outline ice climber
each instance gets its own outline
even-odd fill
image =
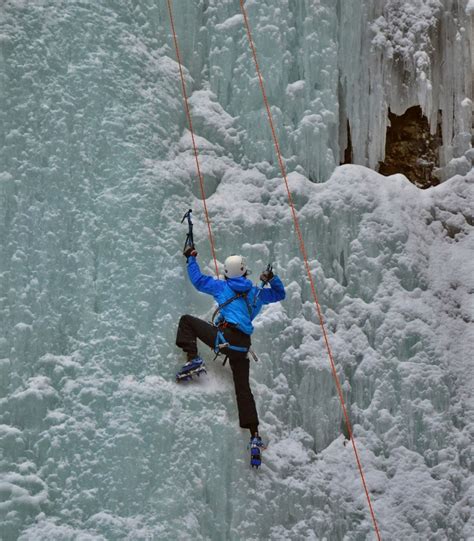
[[[250,361],[248,355],[251,344],[251,335],[254,329],[252,321],[260,311],[263,305],[280,301],[285,298],[285,289],[279,277],[274,275],[270,267],[260,275],[262,286],[269,284],[270,288],[256,287],[247,277],[248,271],[245,259],[239,255],[231,255],[224,262],[224,279],[218,279],[201,273],[196,257],[197,253],[193,245],[186,246],[183,253],[187,260],[188,275],[195,288],[199,291],[213,296],[218,306],[213,317],[213,324],[190,315],[183,315],[180,319],[177,334],[176,343],[187,355],[187,361],[176,376],[177,381],[187,380],[205,371],[205,363],[198,353],[197,338],[213,349],[216,353],[221,352],[228,358],[233,376],[239,416],[240,426],[250,430],[250,441],[251,465],[257,467],[261,464],[261,450],[263,444],[258,431],[259,422],[254,399],[249,382],[249,369]]]

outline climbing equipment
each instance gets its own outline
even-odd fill
[[[256,357],[252,350],[248,348],[238,346],[230,345],[226,340],[222,330],[226,328],[235,328],[235,324],[232,324],[224,320],[216,320],[216,316],[221,312],[222,308],[239,299],[244,299],[246,303],[250,319],[252,314],[252,308],[251,308],[247,297],[247,293],[244,292],[238,293],[221,304],[217,306],[216,310],[215,310],[211,319],[211,324],[218,328],[215,341],[214,351],[216,355],[214,360],[221,354],[221,350],[225,348],[231,350],[245,353],[251,351],[252,357]],[[223,362],[224,366],[227,361],[228,357],[227,354]]]
[[[267,283],[269,282],[262,280],[258,289],[257,293],[254,298],[253,306],[256,307],[257,302],[261,292],[266,284]],[[266,272],[272,272],[273,270],[271,263],[269,263],[266,268],[266,269],[263,274]]]
[[[240,293],[236,293],[235,295],[216,307],[211,319],[211,323],[216,326],[218,326],[220,320],[216,320],[216,317],[222,310],[225,307],[236,300],[242,298],[246,302],[247,310],[248,310],[250,319],[252,315],[253,310],[248,300],[247,294],[245,291]]]
[[[251,467],[258,469],[261,465],[261,451],[267,448],[266,447],[259,436],[252,436],[249,443],[248,447],[250,450],[250,463]]]
[[[185,245],[184,243],[183,253],[186,249],[186,248],[190,247],[194,248],[193,228],[192,215],[191,217],[192,211],[192,209],[189,209],[184,215],[181,221],[182,224],[187,218],[188,226],[188,232],[186,236]]]
[[[224,263],[224,273],[227,278],[235,278],[243,276],[247,271],[247,267],[245,258],[239,255],[232,255],[227,257]]]
[[[216,308],[211,319],[211,323],[218,328],[221,333],[221,337],[217,336],[214,351],[216,354],[214,360],[220,355],[220,349],[226,347],[229,349],[233,349],[237,351],[247,351],[251,357],[255,362],[259,361],[258,357],[255,352],[251,347],[247,349],[245,348],[239,348],[235,346],[231,346],[226,342],[221,329],[230,328],[235,328],[236,325],[223,320],[216,320],[216,317],[222,309],[224,307],[239,298],[243,298],[246,303],[250,318],[251,318],[253,310],[248,300],[246,293],[237,293],[236,295],[227,300]],[[223,361],[223,365],[225,365],[228,359],[227,355]],[[257,297],[261,288],[260,288],[255,297]],[[263,289],[263,282],[262,287]]]
[[[266,275],[266,279],[262,279],[261,281],[263,285],[264,285],[270,281],[273,277],[273,268],[271,264],[269,263],[264,271],[261,276]],[[270,277],[270,278],[267,277],[271,276]]]
[[[289,186],[287,176],[280,149],[258,61],[246,10],[244,6],[244,0],[240,0],[240,5],[253,58],[267,114],[279,165],[285,185],[294,225],[309,281],[330,363],[346,425],[352,445],[357,465],[367,500],[370,513],[378,541],[380,541],[381,537],[358,452],[355,442],[341,386],[337,372],[324,321],[309,263],[305,245]],[[204,187],[204,183],[200,168],[197,150],[189,107],[180,55],[172,12],[171,0],[167,0],[169,14],[179,69],[186,114],[192,139],[194,153],[208,230],[209,238],[217,276],[218,270],[211,227],[207,209]]]
[[[248,352],[249,348],[237,346],[232,345],[227,342],[222,330],[218,327],[215,343],[214,351],[218,356],[223,348],[227,348],[227,349],[244,353]]]
[[[195,375],[199,376],[203,373],[207,373],[204,361],[200,356],[196,356],[195,358],[187,362],[182,368],[176,375],[176,382],[180,382],[192,380],[193,376]]]
[[[204,211],[208,230],[208,234],[210,242],[212,255],[214,261],[216,276],[219,276],[217,260],[215,253],[214,241],[208,212],[204,187],[204,181],[199,162],[198,153],[190,111],[181,59],[174,23],[171,0],[167,0],[168,11],[172,30],[174,43],[179,69],[184,105],[192,140],[192,143],[194,154],[197,172],[199,180],[201,197],[203,202]]]
[[[244,0],[240,0],[240,5],[243,17],[247,35],[253,58],[266,111],[278,160],[279,165],[285,185],[295,228],[309,281],[312,294],[316,307],[331,367],[346,424],[352,444],[358,468],[368,504],[377,539],[381,540],[380,534],[364,474],[359,456],[353,435],[351,426],[344,399],[341,385],[338,377],[332,352],[330,346],[324,321],[309,263],[304,241],[289,187],[287,175],[275,129],[272,116],[264,86],[263,80],[257,58],[256,51],[249,24],[247,13],[244,4]]]

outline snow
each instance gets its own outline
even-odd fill
[[[261,362],[251,364],[252,384],[262,422],[261,433],[269,444],[260,472],[248,468],[247,432],[239,430],[231,374],[204,349],[209,375],[186,386],[176,386],[173,376],[183,357],[173,344],[177,321],[183,312],[209,317],[212,303],[188,284],[181,250],[187,228],[179,222],[187,208],[194,208],[195,234],[202,268],[214,272],[164,1],[116,5],[71,3],[61,9],[46,3],[5,3],[2,58],[4,94],[0,114],[5,136],[0,151],[0,464],[2,535],[7,539],[372,539],[375,535],[350,444],[344,445],[341,411],[279,173],[236,1],[175,4],[177,25],[218,259],[240,251],[247,257],[254,280],[270,261],[287,286],[287,300],[268,307],[257,321],[254,345]],[[383,539],[468,539],[474,533],[472,458],[473,414],[472,369],[474,299],[473,172],[463,146],[471,106],[460,62],[447,62],[463,48],[462,11],[457,21],[436,2],[340,2],[279,2],[246,2],[289,173],[289,180],[358,447]],[[388,106],[400,110],[421,96],[428,116],[440,107],[452,119],[442,127],[450,179],[439,186],[422,192],[401,175],[384,177],[365,167],[380,158]],[[350,121],[358,164],[339,167],[339,125]],[[401,75],[389,59],[407,61],[406,97],[395,93]],[[460,40],[443,47],[444,65],[432,39],[449,40],[459,32]],[[352,55],[362,49],[375,55]]]

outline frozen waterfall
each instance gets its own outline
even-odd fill
[[[178,317],[185,312],[208,318],[212,303],[189,285],[181,252],[186,230],[179,220],[190,206],[195,210],[195,235],[202,269],[213,271],[165,1],[6,0],[0,8],[0,531],[2,540],[319,540],[374,540],[373,528],[351,448],[343,444],[340,407],[295,236],[237,0],[174,0],[173,4],[219,260],[242,251],[257,276],[270,260],[287,287],[286,302],[268,307],[257,321],[253,342],[261,362],[251,365],[251,381],[261,419],[261,433],[270,444],[258,473],[248,468],[247,433],[239,429],[231,374],[204,349],[209,375],[195,384],[176,386],[173,375],[183,359],[174,342]],[[472,356],[474,345],[474,172],[471,167],[471,0],[246,0],[249,15],[301,225],[380,530],[383,540],[467,540],[474,536],[472,453],[474,422]],[[441,120],[443,184],[421,191],[401,175],[384,177],[373,170],[383,157],[389,109],[398,112],[419,104],[434,131]],[[341,167],[350,127],[354,163]]]

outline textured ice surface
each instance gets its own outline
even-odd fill
[[[271,443],[258,474],[248,468],[247,434],[239,429],[229,369],[210,362],[209,376],[196,385],[176,386],[172,379],[182,357],[173,345],[177,319],[183,312],[208,315],[211,303],[186,283],[181,250],[185,232],[178,220],[190,206],[194,208],[200,262],[213,272],[194,172],[194,161],[184,116],[164,3],[8,2],[2,4],[0,130],[0,515],[3,539],[75,540],[124,539],[372,539],[373,532],[351,448],[342,444],[340,410],[296,243],[282,182],[276,173],[256,82],[236,2],[210,2],[204,14],[203,3],[175,1],[177,25],[192,94],[191,101],[219,259],[242,249],[256,274],[271,260],[289,289],[286,302],[270,307],[259,320],[254,342],[262,363],[252,365],[252,381],[262,419],[262,434]],[[328,2],[247,2],[281,138],[292,174],[290,180],[339,371],[383,539],[466,539],[474,533],[472,460],[473,234],[473,173],[455,176],[439,187],[421,192],[400,175],[386,178],[358,165],[338,168],[327,183],[313,184],[307,178],[326,178],[338,161],[336,83],[333,70],[342,3],[335,12]],[[362,16],[353,23],[355,44],[362,34]],[[362,145],[367,139],[368,125],[357,136]],[[370,109],[364,106],[359,117],[361,127]],[[373,3],[352,3],[363,12]]]
[[[469,17],[466,11],[466,0],[321,0],[276,1],[248,2],[248,11],[273,113],[277,120],[279,137],[288,168],[299,168],[312,180],[326,180],[336,165],[342,162],[350,128],[354,163],[375,168],[384,157],[388,110],[400,115],[411,106],[420,105],[434,135],[441,114],[442,147],[440,153],[441,166],[445,167],[453,158],[461,157],[470,148],[472,103],[462,106],[463,99],[471,97]],[[255,76],[241,21],[234,1],[210,1],[206,13],[206,26],[201,28],[204,40],[209,46],[209,86],[229,113],[239,117],[238,124],[249,134],[243,141],[246,156],[255,161],[266,159],[271,163],[274,158],[269,130],[262,107],[258,80]],[[442,174],[443,179],[459,172],[452,162],[450,169]],[[191,64],[191,73],[197,80],[199,75]]]

